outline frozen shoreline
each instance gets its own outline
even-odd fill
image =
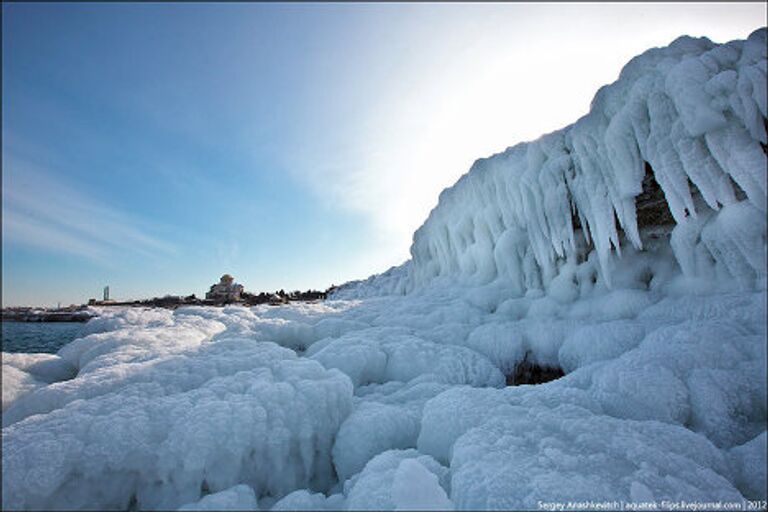
[[[102,308],[80,337],[54,354],[3,354],[3,509],[262,509],[289,510],[536,509],[539,503],[590,502],[657,503],[734,503],[766,499],[768,450],[766,243],[766,29],[745,40],[717,46],[705,39],[683,38],[633,59],[617,82],[598,91],[590,114],[567,129],[483,160],[441,197],[440,203],[414,237],[413,259],[384,273],[340,287],[328,301],[269,307]],[[637,225],[635,198],[643,196],[646,171],[654,174],[674,223],[666,227]],[[539,385],[507,385],[533,368],[558,368]]]
[[[174,508],[198,499],[201,486],[264,508],[276,504],[279,509],[393,508],[395,494],[406,500],[423,484],[437,504],[448,498],[456,508],[522,508],[543,499],[633,499],[642,485],[658,499],[727,500],[759,497],[765,437],[765,377],[766,295],[764,291],[666,297],[646,291],[613,293],[605,303],[625,302],[612,310],[593,307],[586,318],[579,303],[565,304],[556,314],[540,315],[549,297],[525,298],[527,313],[513,321],[506,309],[468,302],[465,290],[436,290],[428,294],[270,307],[186,308],[175,310],[112,310],[92,322],[86,336],[66,346],[55,356],[3,355],[5,379],[9,368],[32,379],[4,412],[4,498],[9,508],[26,495],[23,507],[124,508],[134,498],[141,508]],[[526,356],[564,368],[566,376],[537,386],[506,386],[504,377]],[[45,483],[50,494],[36,495],[19,480],[34,471],[39,456],[48,461]],[[515,475],[490,487],[493,474]],[[541,479],[552,479],[554,487],[539,487]],[[674,485],[663,481],[666,473],[675,475]],[[135,487],[120,483],[137,476]],[[410,484],[405,474],[420,473]]]

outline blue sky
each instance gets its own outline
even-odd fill
[[[322,287],[378,272],[407,259],[412,233],[436,204],[438,193],[465,172],[473,160],[566,125],[585,113],[597,87],[616,79],[623,63],[649,46],[665,45],[680,34],[705,35],[718,42],[743,37],[766,22],[765,4],[528,5],[524,4],[140,4],[108,3],[100,4],[3,4],[3,191],[2,304],[83,303],[108,283],[117,299],[192,293],[200,295],[225,271],[252,291]]]

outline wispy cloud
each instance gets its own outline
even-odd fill
[[[30,163],[12,158],[4,158],[3,192],[3,235],[5,243],[17,243],[54,252],[76,255],[105,265],[123,254],[133,254],[151,258],[160,258],[170,256],[176,252],[174,245],[151,233],[150,224],[132,215],[108,205],[86,193],[77,190],[57,177],[52,172],[41,169]]]
[[[3,216],[3,236],[6,241],[12,240],[30,246],[47,250],[53,250],[87,258],[96,262],[104,264],[108,262],[106,254],[102,247],[56,229],[49,225],[35,221],[22,213],[15,212],[9,215],[6,212]]]

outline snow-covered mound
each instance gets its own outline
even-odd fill
[[[76,379],[43,388],[10,406],[7,421],[18,420],[3,429],[3,508],[8,509],[126,509],[132,502],[145,509],[171,509],[200,498],[203,489],[221,490],[244,481],[261,493],[284,494],[300,486],[327,490],[332,482],[331,450],[336,432],[352,407],[352,387],[348,377],[272,343],[232,337],[185,353],[163,356],[161,338],[145,344],[145,349],[158,351],[153,360],[116,359],[96,370],[82,369]]]
[[[105,310],[95,332],[46,357],[3,355],[9,366],[37,378],[40,385],[16,392],[3,415],[3,508],[8,509],[175,509],[268,508],[293,509],[535,508],[537,500],[576,499],[608,500],[665,499],[734,500],[766,497],[766,296],[764,291],[668,296],[644,289],[608,297],[625,305],[601,312],[593,300],[594,315],[584,316],[581,301],[549,309],[549,296],[519,298],[517,307],[489,310],[471,300],[477,289],[436,287],[418,294],[276,307],[181,308],[175,311]],[[537,386],[506,386],[504,377],[525,359],[566,369],[565,377]]]
[[[103,307],[82,336],[54,354],[3,354],[2,509],[363,510],[538,509],[542,503],[622,502],[664,508],[663,501],[742,507],[744,499],[766,500],[768,440],[766,249],[766,30],[757,31],[744,41],[717,46],[706,40],[678,39],[668,48],[652,50],[630,62],[618,82],[599,91],[589,115],[564,130],[477,163],[472,171],[446,192],[414,240],[412,260],[379,276],[341,286],[331,300],[274,307],[187,307],[171,311]]]

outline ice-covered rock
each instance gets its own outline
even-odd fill
[[[564,405],[556,408],[519,408],[506,414],[497,415],[461,436],[456,443],[451,461],[453,501],[459,509],[484,510],[488,509],[507,510],[536,509],[539,502],[595,501],[599,502],[656,500],[713,502],[719,501],[738,502],[742,494],[730,483],[731,471],[725,455],[704,437],[681,427],[654,422],[637,422],[596,415],[577,407]]]
[[[638,419],[647,419],[680,424],[705,434],[717,446],[727,448],[745,442],[764,430],[768,419],[768,397],[764,380],[768,364],[765,333],[752,335],[743,325],[720,321],[692,322],[658,328],[644,338],[637,348],[594,368],[590,376],[591,382],[588,391],[601,405],[606,412],[616,417]]]
[[[76,373],[76,368],[58,355],[48,354],[4,353],[2,355],[2,406],[3,412],[18,399],[27,394],[50,383],[72,379]]]
[[[456,384],[468,384],[478,386],[501,386],[504,382],[503,376],[489,360],[476,352],[463,347],[437,344],[397,330],[376,328],[354,332],[331,341],[315,352],[310,352],[310,357],[329,368],[338,368],[349,376],[356,386],[371,383],[381,383],[391,381],[431,381]]]
[[[324,510],[333,511],[346,510],[344,495],[338,494],[334,494],[327,496],[321,493],[313,493],[303,489],[292,492],[287,495],[274,504],[270,510],[277,511],[297,511],[301,510],[308,511],[320,511]]]
[[[45,383],[37,379],[32,375],[16,367],[9,365],[3,365],[2,370],[2,409],[4,411],[21,397],[45,385]]]
[[[572,286],[556,277],[594,253],[598,272],[588,280],[597,279],[610,286],[618,273],[614,267],[626,247],[649,250],[645,234],[649,207],[670,212],[652,215],[654,222],[670,222],[663,237],[670,240],[677,263],[688,278],[718,276],[743,288],[764,287],[766,276],[766,124],[766,28],[753,32],[747,40],[718,45],[704,38],[681,37],[667,47],[651,49],[628,62],[617,81],[598,90],[588,114],[570,126],[477,162],[455,185],[443,191],[438,204],[421,227],[416,231],[408,264],[343,288],[343,296],[348,298],[413,291],[443,277],[475,286],[503,278],[518,296],[530,289],[548,289],[553,297],[571,301],[593,283],[571,273]]]
[[[395,473],[392,485],[391,495],[396,510],[406,511],[417,510],[437,510],[448,511],[453,510],[453,504],[448,498],[445,491],[439,484],[438,477],[419,462],[414,459],[404,459],[400,463]]]
[[[419,419],[402,407],[372,402],[363,402],[341,426],[333,450],[335,468],[341,480],[345,480],[362,470],[366,463],[376,455],[390,449],[401,449],[415,447],[420,425]]]
[[[3,429],[3,508],[22,509],[127,508],[132,501],[141,509],[175,508],[199,499],[202,487],[214,492],[245,482],[259,494],[282,495],[298,488],[326,489],[332,484],[331,450],[337,430],[351,410],[352,387],[348,378],[336,370],[326,370],[314,361],[298,358],[294,352],[271,343],[244,339],[230,339],[213,343],[205,350],[158,360],[139,369],[123,364],[123,373],[105,375],[87,373],[68,382],[68,399],[51,406],[52,412],[30,416]]]
[[[44,353],[37,353],[33,354],[23,353],[2,353],[2,364],[14,367],[36,377],[46,383],[50,383],[67,380],[73,378],[76,374],[76,369],[65,360],[57,355]]]
[[[452,506],[447,497],[446,489],[450,489],[448,477],[448,469],[437,462],[431,456],[423,455],[413,449],[388,451],[376,456],[368,462],[362,472],[346,482],[344,486],[344,492],[347,497],[348,510],[417,510],[436,509],[451,510]],[[414,475],[417,480],[407,481],[408,477]],[[418,483],[420,488],[413,487]]]

